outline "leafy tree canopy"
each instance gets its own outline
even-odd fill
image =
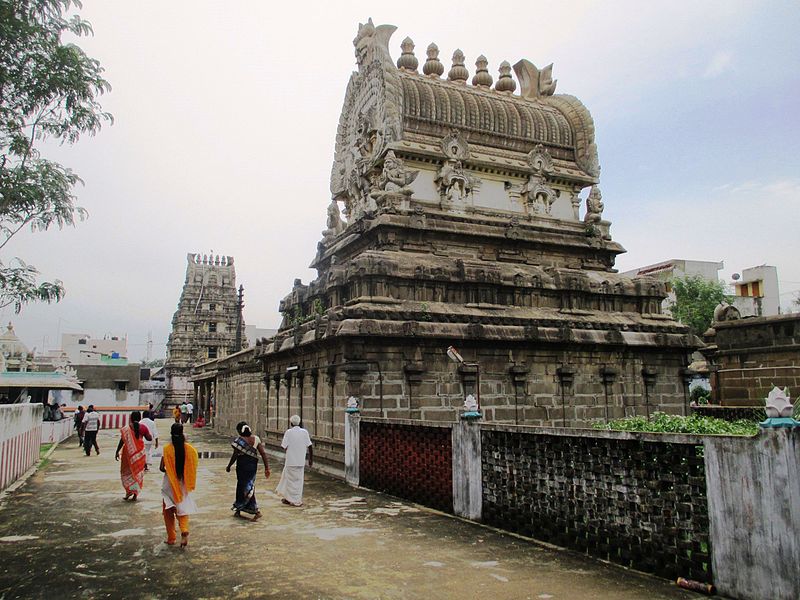
[[[36,301],[57,302],[64,296],[64,287],[61,281],[39,282],[37,269],[18,258],[8,258],[8,244],[18,232],[27,227],[34,231],[43,231],[55,226],[63,228],[87,217],[86,211],[75,204],[74,186],[82,180],[73,172],[61,164],[42,158],[35,145],[48,138],[71,144],[77,141],[82,133],[95,134],[104,122],[111,122],[112,116],[101,109],[97,98],[111,88],[102,76],[103,70],[98,61],[89,57],[77,45],[61,40],[64,35],[83,36],[93,33],[89,23],[70,11],[81,8],[79,0],[0,0],[0,151],[0,308],[13,305],[17,313],[27,303]]]
[[[674,318],[686,325],[697,335],[701,336],[711,325],[715,308],[723,301],[729,300],[729,296],[725,292],[725,285],[719,281],[712,281],[699,276],[686,276],[673,279],[671,283],[675,299],[670,305],[670,310]]]

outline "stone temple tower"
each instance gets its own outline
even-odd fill
[[[632,279],[614,269],[615,259],[625,249],[612,238],[600,189],[600,168],[594,123],[588,110],[574,95],[557,93],[552,64],[538,69],[531,61],[501,62],[495,80],[483,55],[477,57],[471,85],[463,51],[455,49],[449,71],[440,60],[438,46],[429,44],[424,62],[415,56],[413,40],[404,39],[397,63],[390,57],[389,44],[395,26],[362,24],[354,41],[358,67],[347,85],[336,141],[327,226],[312,264],[318,276],[305,286],[299,279],[281,303],[283,322],[276,336],[258,341],[254,356],[262,362],[266,388],[267,443],[278,443],[290,415],[297,411],[316,434],[338,443],[343,439],[345,403],[352,395],[367,415],[427,420],[457,420],[466,397],[473,395],[486,421],[547,426],[583,426],[621,416],[687,412],[690,355],[700,342],[687,328],[661,312],[666,284],[647,277]],[[340,447],[331,446],[331,459],[340,460]]]
[[[237,329],[240,333],[244,327],[238,301],[233,257],[188,253],[186,276],[178,307],[172,319],[172,329],[167,346],[168,357],[165,364],[167,391],[165,405],[179,404],[192,396],[192,386],[188,379],[192,365],[224,356],[241,348],[237,348]]]

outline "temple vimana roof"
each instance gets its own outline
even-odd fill
[[[359,26],[354,43],[357,66],[348,83],[337,132],[327,224],[312,264],[319,275],[307,286],[298,280],[280,305],[285,318],[276,339],[260,343],[262,356],[295,346],[343,336],[393,338],[425,337],[501,339],[512,343],[549,342],[684,348],[694,343],[684,327],[660,312],[666,286],[652,278],[630,279],[614,270],[615,257],[625,250],[612,239],[599,187],[600,168],[592,116],[575,96],[557,93],[552,64],[540,69],[530,61],[501,62],[494,77],[484,56],[477,56],[471,73],[462,50],[454,51],[449,67],[441,62],[436,44],[427,45],[424,57],[416,55],[414,42],[408,36],[400,44],[400,54],[392,58],[389,45],[396,27],[368,22]]]

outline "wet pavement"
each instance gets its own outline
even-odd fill
[[[274,493],[282,465],[273,458],[269,482],[260,474],[256,494],[264,516],[258,523],[235,518],[229,508],[235,492],[235,473],[226,473],[228,441],[207,430],[187,429],[189,440],[202,454],[195,498],[201,512],[191,517],[189,549],[166,546],[160,496],[161,476],[156,466],[146,475],[144,490],[137,503],[125,502],[114,456],[118,435],[108,430],[99,434],[100,456],[85,457],[73,437],[60,444],[42,469],[0,502],[0,600],[19,598],[138,598],[237,598],[412,599],[423,598],[569,600],[612,599],[627,600],[696,599],[702,596],[676,588],[673,583],[636,573],[443,515],[384,495],[350,487],[338,480],[306,470],[305,504],[301,509],[283,505]],[[161,420],[158,431],[168,432],[168,420]]]

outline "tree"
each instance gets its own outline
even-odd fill
[[[6,259],[7,245],[18,232],[27,227],[34,231],[44,231],[54,227],[73,226],[88,215],[86,211],[75,204],[74,186],[82,181],[74,172],[58,163],[43,158],[34,146],[48,138],[72,145],[83,134],[95,134],[104,122],[112,122],[112,116],[102,110],[96,98],[110,89],[99,62],[89,57],[75,44],[62,41],[64,35],[84,36],[92,33],[90,24],[76,14],[68,15],[73,8],[81,8],[80,0],[0,0],[0,145],[0,252],[0,308],[13,305],[17,314],[26,303],[37,301],[58,302],[66,292],[60,280],[38,283],[38,269],[17,258]]]
[[[721,303],[729,299],[723,283],[719,281],[712,281],[699,276],[687,276],[673,279],[671,283],[676,300],[670,304],[670,310],[674,318],[689,327],[695,335],[701,336],[710,326],[712,322],[715,308]]]

